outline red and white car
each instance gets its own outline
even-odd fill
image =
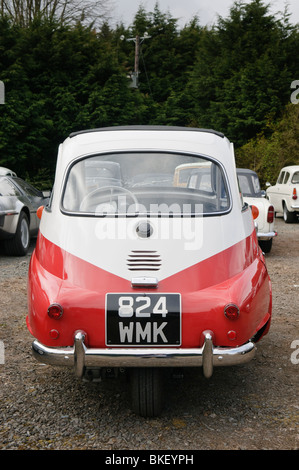
[[[271,186],[268,182],[267,195],[271,203],[275,209],[275,213],[282,213],[285,222],[290,223],[295,222],[299,212],[299,164],[282,168],[279,174],[276,184]]]
[[[104,128],[73,133],[60,145],[55,180],[50,203],[42,212],[38,239],[29,267],[27,326],[35,339],[32,344],[34,357],[43,363],[73,367],[78,377],[125,369],[130,374],[134,410],[144,416],[155,416],[161,412],[163,399],[161,382],[166,368],[187,367],[202,368],[204,376],[211,377],[214,367],[246,363],[255,355],[256,343],[269,331],[272,305],[271,284],[262,251],[259,246],[251,210],[248,205],[243,205],[238,186],[233,147],[223,134],[210,130],[144,126]],[[205,171],[204,187],[178,186],[173,182],[177,167],[192,163],[204,163],[195,167],[193,172]]]

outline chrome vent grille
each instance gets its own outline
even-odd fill
[[[130,271],[159,271],[161,264],[161,256],[155,251],[148,251],[134,250],[128,255],[127,262],[127,266]]]

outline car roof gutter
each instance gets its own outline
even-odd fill
[[[214,134],[222,138],[226,137],[223,133],[216,131],[212,129],[208,129],[188,127],[172,126],[145,126],[139,125],[141,126],[116,126],[90,129],[73,132],[69,135],[70,139],[78,135],[89,133],[101,132],[120,131],[174,131],[178,132],[185,131],[208,133]]]

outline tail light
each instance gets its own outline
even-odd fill
[[[231,330],[229,331],[228,331],[227,335],[230,340],[235,340],[237,336],[237,335],[236,331],[232,330]]]
[[[274,206],[272,205],[270,205],[268,209],[267,220],[268,223],[273,223],[274,219]]]
[[[297,192],[295,187],[293,190],[292,199],[295,200],[297,199]]]
[[[52,340],[53,338],[54,340],[59,338],[60,335],[58,330],[54,329],[53,329],[51,330],[50,330],[49,334]]]
[[[259,211],[257,207],[253,205],[251,206],[253,218],[254,220],[258,217],[259,213]]]
[[[56,304],[52,304],[48,307],[48,311],[47,312],[49,317],[56,320],[60,319],[63,314],[63,310],[62,305],[54,303]]]
[[[44,208],[44,206],[39,206],[41,207],[38,207],[36,214],[39,219],[41,219],[43,210]]]
[[[227,304],[224,309],[224,315],[230,320],[236,320],[239,316],[239,310],[238,306],[232,303],[231,304]]]

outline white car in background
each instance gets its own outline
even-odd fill
[[[271,187],[268,182],[267,195],[271,203],[274,207],[276,213],[282,213],[285,222],[290,223],[294,222],[299,212],[299,164],[282,168],[279,174],[276,184]]]
[[[267,198],[265,191],[261,190],[258,176],[256,172],[248,169],[237,169],[237,173],[240,187],[243,197],[244,202],[251,206],[254,218],[257,225],[257,235],[259,244],[261,248],[265,253],[269,253],[271,251],[273,239],[277,234],[277,233],[274,227],[274,217],[275,219],[274,207]]]

